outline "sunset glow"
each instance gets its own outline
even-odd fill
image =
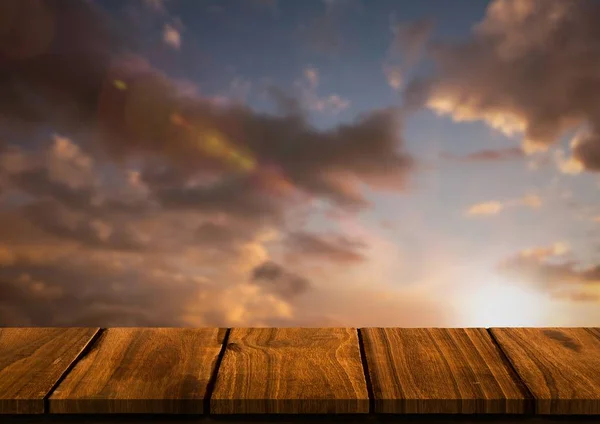
[[[526,326],[540,326],[544,324],[545,309],[546,299],[535,291],[497,279],[496,281],[492,280],[482,281],[480,287],[476,288],[468,295],[465,306],[470,326],[499,327]]]
[[[577,0],[510,0],[452,1],[330,0],[85,0],[46,1],[0,0],[0,315],[0,326],[430,326],[445,327],[538,326],[600,326],[600,53],[600,2]]]

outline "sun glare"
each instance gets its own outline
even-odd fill
[[[532,290],[497,279],[492,279],[479,284],[476,289],[470,291],[466,300],[466,318],[470,326],[484,327],[505,326],[511,327],[528,326],[540,326],[544,313],[544,299],[540,294]]]

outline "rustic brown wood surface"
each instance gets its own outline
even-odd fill
[[[16,414],[68,413],[72,414],[115,413],[168,413],[203,414],[209,402],[212,414],[240,414],[242,420],[262,414],[320,414],[355,414],[366,417],[369,410],[369,390],[363,374],[369,372],[375,413],[468,414],[521,414],[534,411],[552,419],[553,415],[600,415],[600,328],[538,328],[450,329],[372,328],[361,330],[337,328],[232,329],[220,369],[216,370],[226,329],[146,328],[111,328],[100,334],[99,328],[0,328],[0,419],[2,423]],[[361,358],[361,337],[366,356]]]
[[[82,358],[56,389],[49,399],[49,413],[203,413],[203,400],[221,348],[224,331],[214,328],[193,329],[179,328],[111,328],[104,331],[87,355]]]
[[[215,416],[146,414],[103,414],[97,415],[46,414],[42,415],[3,415],[1,424],[598,424],[597,418],[592,416],[576,416],[570,417],[512,415],[490,416],[457,414],[451,415],[417,415],[367,414],[341,415],[336,414],[322,415],[297,415],[293,414],[279,415],[249,415],[243,416],[235,415],[231,416],[225,415]]]
[[[295,413],[313,414],[318,413],[369,413],[369,397],[361,361],[357,330],[349,328],[260,328],[248,329],[236,328],[231,330],[228,344],[217,377],[215,388],[210,403],[210,412],[216,414]]]
[[[590,331],[594,334],[600,338],[600,328],[589,328]]]
[[[536,413],[541,414],[600,414],[600,339],[590,329],[580,328],[494,328],[490,330],[514,366],[519,375],[536,398]]]
[[[77,358],[99,330],[98,328],[0,328],[0,414],[39,414],[44,413],[44,398]]]
[[[371,328],[360,330],[363,338],[369,373],[375,398],[375,413],[472,413],[518,414],[525,413],[530,402],[527,392],[518,379],[485,329],[455,329]]]

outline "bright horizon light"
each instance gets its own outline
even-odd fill
[[[543,295],[528,288],[512,284],[501,279],[493,277],[484,281],[475,289],[467,294],[465,309],[465,319],[470,325],[480,327],[493,327],[504,326],[508,327],[519,326],[538,326],[543,324],[543,318],[545,314],[545,299]]]

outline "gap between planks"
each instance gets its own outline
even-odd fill
[[[209,381],[207,385],[206,394],[204,400],[204,405],[205,415],[210,414],[210,401],[214,391],[219,370],[229,341],[229,337],[231,332],[231,328],[226,328],[225,333],[223,339],[221,348],[216,360],[213,372]]]
[[[69,365],[44,397],[43,399],[44,405],[44,414],[49,414],[49,398],[60,384],[66,377],[81,359],[83,359],[93,348],[96,343],[100,338],[102,334],[106,329],[104,328],[99,328],[96,332],[92,337],[73,361]]]
[[[527,383],[522,379],[517,370],[514,364],[503,349],[495,336],[491,330],[491,328],[486,328],[486,331],[490,337],[492,341],[498,350],[502,359],[510,370],[513,375],[514,379],[521,384],[529,399],[529,400],[526,404],[526,415],[535,414],[536,403],[536,399]]]
[[[103,333],[111,328],[99,328],[77,356],[69,365],[43,398],[44,404],[44,414],[51,415],[48,406],[48,398],[54,393],[56,389],[79,362],[94,349]],[[215,365],[208,384],[206,394],[203,400],[206,407],[203,415],[212,415],[211,411],[209,407],[211,398],[214,392],[216,380],[221,369],[221,364],[229,343],[229,338],[232,328],[220,328],[220,330],[225,332],[222,341],[221,347],[216,359]],[[526,391],[531,400],[531,408],[527,409],[526,413],[520,416],[528,416],[535,413],[535,409],[536,399],[533,395],[531,389],[517,371],[515,366],[489,327],[484,329],[489,335],[503,360],[510,369],[514,376],[516,381],[520,383]],[[369,413],[373,414],[375,400],[371,378],[365,348],[362,331],[365,328],[355,328],[358,341],[359,352],[367,388],[369,401]],[[600,328],[586,328],[585,331],[600,339]]]
[[[361,359],[363,370],[364,375],[366,383],[369,400],[369,413],[372,414],[375,412],[375,399],[373,387],[369,371],[368,362],[366,354],[364,342],[362,332],[362,328],[356,328],[357,334]]]

